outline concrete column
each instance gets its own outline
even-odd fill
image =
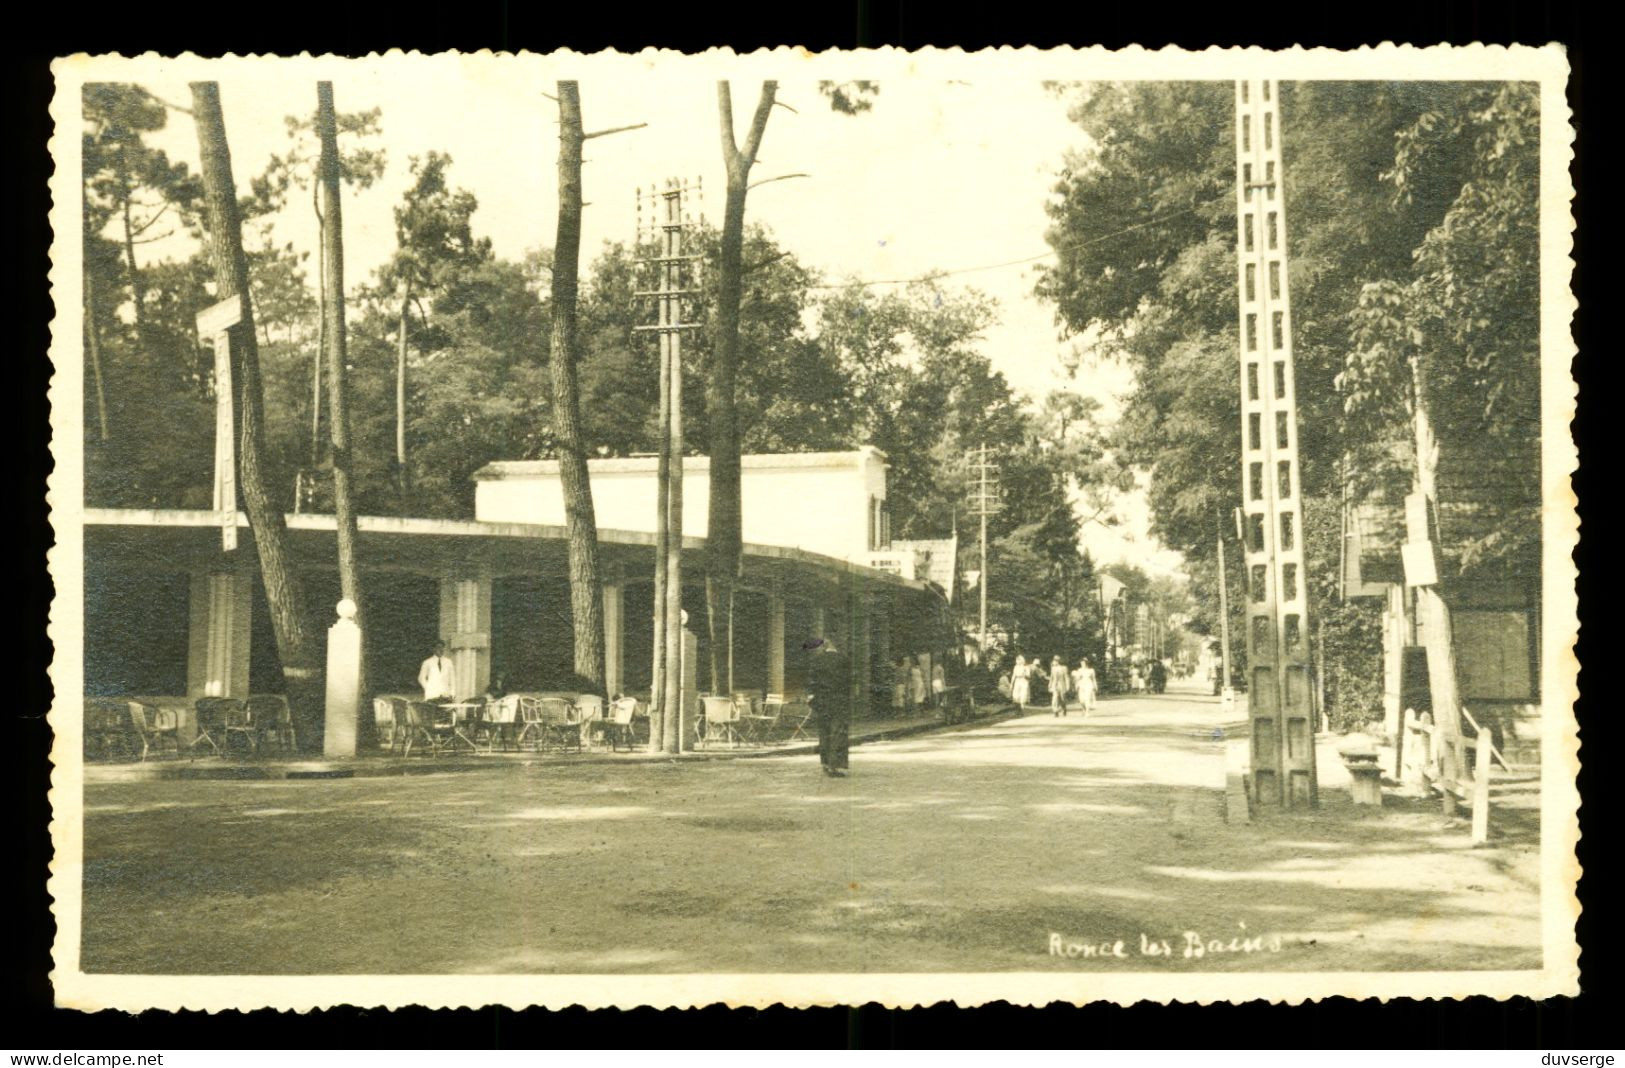
[[[611,572],[603,587],[604,604],[603,609],[605,640],[605,684],[607,693],[612,697],[622,691],[624,674],[624,602],[625,580],[618,572]]]
[[[441,578],[440,598],[440,637],[446,644],[454,666],[457,698],[462,700],[484,692],[490,681],[491,655],[490,641],[492,602],[492,576],[487,570],[475,574]]]
[[[768,593],[767,673],[767,692],[783,694],[785,686],[785,631],[786,627],[785,602],[782,590],[776,584]]]
[[[250,572],[215,571],[191,575],[189,610],[188,695],[246,697],[249,687],[252,586],[254,575]]]
[[[894,670],[895,660],[893,653],[892,637],[894,609],[891,591],[883,590],[874,598],[874,618],[871,630],[871,639],[875,657],[883,666],[883,676],[888,676]]]
[[[356,609],[355,603],[345,598],[336,605],[337,620],[328,630],[324,731],[324,756],[330,759],[350,758],[356,755],[360,701],[360,678],[362,654],[362,632],[355,621]]]

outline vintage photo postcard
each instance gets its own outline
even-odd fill
[[[1576,548],[1569,69],[1560,47],[1381,48],[1349,52],[1057,50],[227,57],[67,56],[54,63],[51,446],[54,991],[63,1007],[912,1005],[1552,995],[1578,993]]]

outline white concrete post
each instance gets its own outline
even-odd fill
[[[355,621],[357,608],[353,601],[344,598],[335,607],[339,619],[328,629],[324,733],[324,756],[331,759],[356,756],[362,646],[361,630]]]

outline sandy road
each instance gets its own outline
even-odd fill
[[[317,781],[103,783],[86,788],[84,970],[151,973],[439,973],[1152,969],[1333,970],[1538,967],[1537,842],[1514,835],[1478,851],[1429,804],[1394,799],[1381,811],[1355,809],[1334,789],[1315,813],[1275,815],[1244,828],[1222,822],[1222,719],[1215,699],[1173,695],[1105,700],[1094,717],[1034,715],[856,748],[850,779],[826,780],[811,756],[631,766],[544,766]]]

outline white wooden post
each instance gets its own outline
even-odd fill
[[[214,385],[216,400],[215,471],[213,498],[213,507],[220,517],[223,551],[233,551],[237,544],[236,435],[234,411],[230,331],[242,321],[242,301],[240,297],[233,296],[202,311],[196,317],[198,335],[212,340],[215,358]]]

